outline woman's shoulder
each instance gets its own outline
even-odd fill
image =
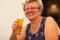
[[[45,22],[45,30],[47,31],[51,31],[49,32],[53,31],[51,32],[55,31],[58,31],[58,27],[59,27],[55,20],[54,19],[54,18],[49,16],[49,18],[48,16]]]
[[[54,21],[54,18],[50,16],[48,16],[47,19],[51,19],[49,20],[53,19]]]
[[[54,18],[50,16],[49,16],[45,18],[47,18],[47,20],[54,20]]]
[[[58,25],[54,18],[49,16],[49,17],[46,18],[45,24],[47,27],[47,25],[51,27],[53,26],[54,27],[58,27]]]
[[[45,23],[50,23],[48,24],[54,23],[52,24],[57,24],[54,18],[50,16],[48,16],[47,18],[46,16],[46,20]]]

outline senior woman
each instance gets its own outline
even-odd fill
[[[54,19],[51,17],[44,17],[40,15],[44,13],[42,13],[43,9],[43,5],[41,0],[26,0],[25,4],[24,5],[23,9],[27,18],[29,19],[30,23],[25,27],[21,30],[21,34],[20,35],[16,34],[15,34],[14,30],[16,29],[18,23],[17,22],[17,21],[14,22],[12,26],[13,28],[13,32],[11,36],[10,40],[58,40],[58,26]]]

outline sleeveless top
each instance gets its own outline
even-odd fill
[[[37,33],[36,33],[32,35],[30,29],[30,24],[27,25],[26,36],[25,40],[45,40],[44,33],[44,25],[46,18],[47,17],[43,17],[41,22],[40,27]]]
[[[60,35],[58,35],[58,40],[60,40]]]

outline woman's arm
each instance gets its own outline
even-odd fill
[[[47,17],[46,21],[45,22],[45,32],[44,30],[45,36],[45,40],[58,40],[58,26],[54,19],[51,17]]]
[[[11,36],[9,40],[17,40],[17,37],[15,31],[13,31]]]
[[[60,35],[60,29],[60,27],[58,31],[59,33],[58,35]]]
[[[23,29],[22,27],[21,34],[18,35],[18,33],[17,35],[15,31],[13,31],[11,36],[9,40],[25,40],[26,32],[26,28],[28,27],[24,27]]]

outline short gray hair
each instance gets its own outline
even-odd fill
[[[40,9],[43,10],[43,5],[42,0],[26,0],[23,6],[23,10],[25,8],[26,4],[27,4],[34,1],[38,2],[39,6]]]

